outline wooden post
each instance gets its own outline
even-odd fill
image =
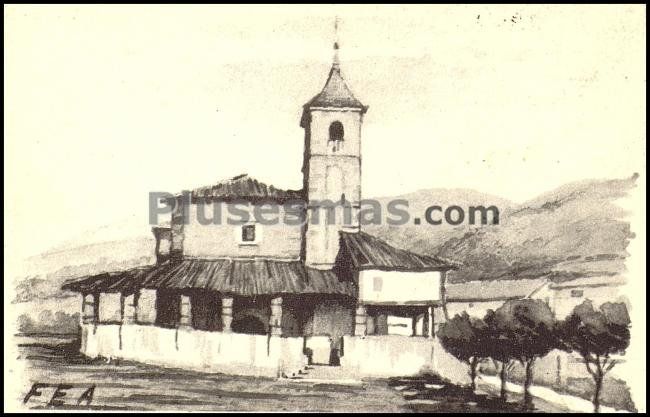
[[[429,305],[428,309],[429,323],[428,323],[430,327],[429,332],[429,337],[434,338],[435,336],[435,324],[434,307]]]
[[[388,332],[387,315],[384,313],[379,313],[377,316],[375,323],[375,334],[384,335],[388,334]]]
[[[359,304],[356,309],[354,335],[357,336],[365,336],[367,332],[366,313],[366,306]]]
[[[186,295],[181,295],[180,300],[180,314],[179,327],[186,328],[192,328],[191,300],[190,296]]]
[[[233,297],[222,297],[222,310],[221,314],[222,322],[222,332],[228,333],[232,331],[231,327],[233,319]]]
[[[270,325],[270,334],[273,336],[278,336],[282,335],[282,297],[278,297],[271,300],[271,313],[269,325]]]

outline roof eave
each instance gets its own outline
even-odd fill
[[[362,265],[357,267],[358,270],[374,270],[385,271],[408,272],[432,272],[436,271],[445,272],[450,270],[454,270],[459,268],[452,266],[422,267],[406,267],[384,266]]]

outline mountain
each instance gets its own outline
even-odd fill
[[[635,187],[636,175],[625,179],[579,181],[565,185],[522,204],[518,204],[499,197],[465,189],[427,189],[399,196],[377,198],[384,208],[390,200],[401,199],[408,201],[410,216],[423,218],[419,226],[411,222],[402,226],[392,226],[385,224],[364,226],[364,230],[393,244],[419,253],[439,256],[463,262],[463,266],[449,275],[451,281],[510,279],[549,276],[557,280],[596,275],[615,275],[625,271],[626,246],[633,237],[629,223],[623,220],[627,213],[616,205],[616,200],[625,196]],[[154,239],[147,224],[135,229],[124,227],[123,239],[119,237],[120,233],[88,233],[80,246],[70,243],[26,260],[31,272],[18,281],[14,303],[70,298],[72,294],[60,291],[60,286],[65,280],[108,271],[120,270],[154,263]],[[457,226],[447,224],[431,225],[424,221],[424,212],[431,204],[445,208],[454,205],[461,207],[467,212],[471,206],[496,206],[499,210],[499,225],[468,225],[467,221]]]
[[[533,278],[547,275],[557,281],[596,275],[616,275],[625,271],[626,247],[634,236],[627,221],[623,220],[628,214],[616,204],[616,200],[624,197],[634,187],[638,174],[625,179],[580,181],[565,185],[522,204],[514,204],[477,193],[457,190],[450,194],[442,190],[424,190],[412,195],[395,197],[409,199],[419,206],[419,213],[425,212],[423,206],[435,204],[442,206],[453,204],[463,207],[494,204],[500,209],[499,225],[470,226],[465,223],[457,227],[410,224],[398,227],[379,225],[365,229],[393,243],[414,251],[459,260],[464,266],[450,274],[450,281]]]

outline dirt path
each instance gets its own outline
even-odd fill
[[[360,412],[494,412],[512,411],[510,406],[495,401],[495,394],[487,386],[483,395],[471,396],[461,388],[445,384],[435,377],[421,379],[364,380],[363,384],[350,386],[325,383],[316,383],[204,373],[159,367],[124,361],[91,360],[80,355],[75,344],[32,343],[21,347],[18,360],[25,361],[30,379],[24,385],[22,396],[27,394],[34,383],[51,384],[38,389],[43,395],[30,397],[26,406],[32,408],[46,408],[58,384],[70,384],[59,408],[112,410],[203,411],[257,411]],[[75,404],[90,386],[94,386],[90,407],[86,402]],[[564,411],[542,401],[536,402],[538,411]]]

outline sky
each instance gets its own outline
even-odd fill
[[[645,6],[525,6],[521,5],[421,6],[101,6],[11,6],[4,7],[5,130],[5,249],[20,258],[35,254],[99,228],[148,229],[147,208],[149,191],[173,192],[210,184],[244,173],[280,188],[300,188],[303,136],[299,123],[302,105],[321,90],[331,64],[334,16],[339,16],[340,57],[343,74],[356,96],[369,107],[362,130],[363,197],[390,196],[427,188],[469,188],[521,202],[568,182],[590,178],[622,178],[638,172],[645,178]]]

